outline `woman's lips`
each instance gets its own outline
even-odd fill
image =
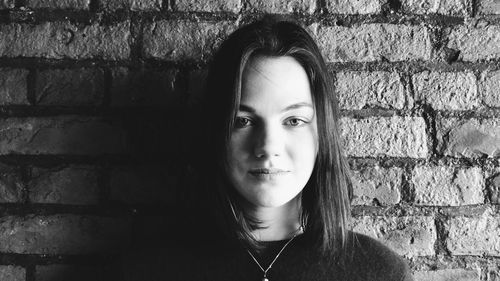
[[[250,174],[254,177],[261,180],[272,180],[285,175],[289,173],[289,171],[277,168],[256,168],[254,169],[250,169],[249,174]]]

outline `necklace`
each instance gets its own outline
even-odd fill
[[[274,263],[287,246],[292,242],[303,228],[300,226],[295,232],[293,236],[281,249],[276,256],[272,261],[265,271],[264,269],[257,260],[251,252],[247,249],[248,254],[249,254],[262,271],[264,275],[262,281],[269,281],[269,279],[267,277],[267,273],[271,268]]]

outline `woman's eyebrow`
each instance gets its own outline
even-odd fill
[[[284,112],[300,108],[304,107],[308,107],[309,108],[314,109],[313,105],[307,102],[301,102],[293,104],[292,104],[284,108],[281,112]],[[239,111],[251,113],[255,113],[255,109],[249,106],[242,104],[240,104],[239,109]]]
[[[252,108],[252,107],[242,104],[240,104],[239,109],[239,111],[251,113],[255,113],[255,109]]]
[[[303,107],[308,107],[312,109],[314,109],[313,105],[309,103],[305,102],[300,102],[288,106],[283,109],[282,112],[284,112],[292,110]]]
[[[308,107],[312,109],[314,109],[314,108],[311,103],[305,102],[298,102],[300,103],[295,103],[288,106],[284,108],[281,112],[284,112],[292,110],[303,107]],[[237,110],[250,113],[255,113],[255,109],[247,105],[241,104],[240,103],[240,108]]]

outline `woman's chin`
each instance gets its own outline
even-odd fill
[[[273,194],[269,194],[269,195],[258,198],[255,198],[252,203],[257,207],[266,208],[278,208],[283,206],[293,201],[297,194],[287,194],[286,196],[282,194],[277,195]]]
[[[255,183],[256,182],[247,182],[244,184],[238,186],[237,189],[244,198],[255,207],[270,208],[276,208],[285,205],[296,198],[298,194],[300,194],[302,190],[297,183],[291,180],[287,180],[279,182],[271,182],[267,181]]]

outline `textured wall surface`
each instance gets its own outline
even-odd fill
[[[109,271],[117,253],[125,247],[137,226],[146,225],[154,231],[159,217],[175,208],[179,189],[183,187],[182,135],[197,128],[185,128],[183,120],[187,108],[199,99],[207,64],[215,48],[230,32],[264,13],[289,14],[303,22],[315,36],[327,62],[340,100],[342,141],[352,169],[355,186],[353,205],[353,229],[381,240],[408,260],[417,281],[435,280],[500,281],[500,0],[210,0],[200,1],[178,0],[2,0],[0,9],[0,281],[86,280],[112,280],[114,273]]]

